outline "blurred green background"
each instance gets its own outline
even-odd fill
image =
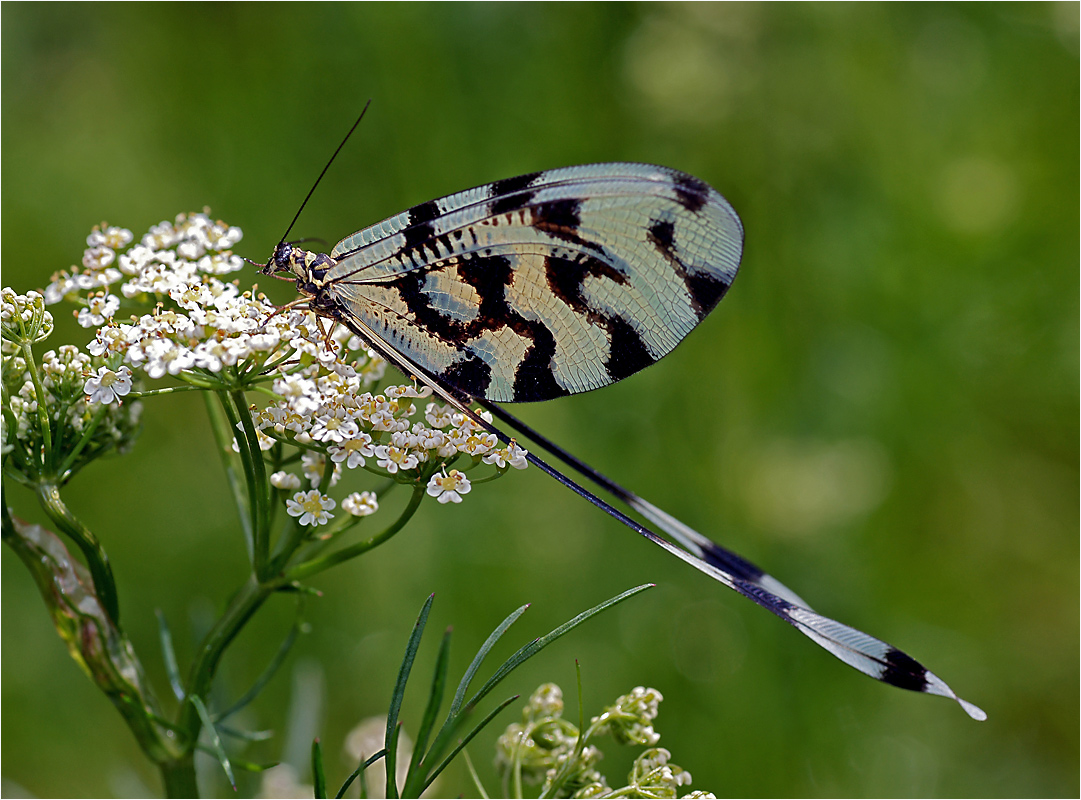
[[[612,477],[769,570],[824,612],[907,649],[990,715],[978,725],[949,702],[884,687],[844,667],[783,623],[672,559],[533,470],[476,489],[459,508],[427,503],[405,531],[378,551],[314,581],[325,594],[306,608],[312,629],[244,722],[280,735],[246,752],[250,760],[299,759],[316,732],[326,745],[332,781],[348,774],[338,747],[359,719],[385,711],[407,633],[426,594],[437,596],[405,723],[415,731],[439,630],[453,623],[455,675],[505,613],[532,601],[498,656],[627,587],[652,580],[659,586],[562,640],[513,677],[504,695],[554,680],[567,689],[572,719],[575,658],[582,664],[587,715],[639,683],[661,690],[660,741],[695,778],[693,787],[722,795],[1074,796],[1078,794],[1078,4],[1020,5],[30,5],[2,5],[3,282],[23,292],[80,259],[89,227],[104,220],[135,230],[202,206],[246,231],[239,253],[263,261],[366,98],[373,109],[308,206],[294,234],[336,239],[420,201],[521,172],[592,161],[639,160],[685,169],[715,185],[740,212],[748,234],[742,272],[724,304],[663,363],[605,391],[517,409],[522,417]],[[243,578],[244,548],[199,399],[186,395],[146,403],[144,434],[133,454],[93,464],[72,483],[66,496],[112,554],[128,629],[161,696],[167,693],[152,611],[165,611],[186,665],[197,631]],[[21,562],[3,549],[3,794],[129,795],[161,788],[116,712],[69,659]],[[235,698],[270,659],[293,616],[291,603],[271,603],[227,656],[219,687]],[[293,683],[324,696],[316,719],[287,723]],[[481,775],[496,794],[491,742],[515,709],[470,748]],[[444,797],[472,791],[459,764],[439,789]],[[42,519],[27,494],[8,486],[9,500],[25,518]],[[604,765],[616,781],[631,758],[612,748]],[[65,322],[52,343],[87,335]]]

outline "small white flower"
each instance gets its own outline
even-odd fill
[[[444,428],[449,426],[453,423],[454,411],[450,406],[437,404],[433,402],[426,405],[425,412],[425,417],[428,424],[435,428]]]
[[[415,439],[415,446],[427,450],[437,450],[445,445],[447,441],[447,436],[443,431],[425,428],[420,422],[413,426],[413,432]]]
[[[114,249],[121,249],[130,243],[133,239],[132,231],[115,226],[108,227],[103,230],[96,226],[87,239],[87,246],[92,247],[104,246]]]
[[[521,470],[527,468],[528,464],[527,456],[529,452],[521,447],[514,441],[512,440],[507,448],[508,458],[508,462],[513,468]]]
[[[301,485],[301,481],[299,477],[292,473],[284,471],[280,471],[273,473],[270,477],[271,485],[278,489],[287,490],[294,490],[299,489]]]
[[[417,437],[407,431],[399,431],[392,434],[391,439],[391,444],[396,447],[402,449],[409,449],[415,447],[417,442]]]
[[[219,372],[227,365],[231,355],[228,349],[220,341],[213,340],[200,342],[193,350],[194,362],[195,366],[214,372]]]
[[[339,407],[328,411],[316,417],[310,432],[312,438],[319,441],[340,443],[354,436],[359,432],[359,428],[355,422],[346,416],[344,409]]]
[[[374,453],[378,460],[377,464],[393,475],[400,469],[404,471],[416,467],[419,461],[416,455],[396,446],[379,445],[374,448]]]
[[[385,408],[381,408],[370,415],[369,421],[373,429],[379,431],[396,431],[397,421],[390,410]]]
[[[67,294],[76,290],[77,288],[72,277],[64,273],[54,275],[52,281],[44,291],[44,298],[47,305],[59,303]]]
[[[373,456],[376,450],[371,446],[372,439],[368,434],[361,432],[356,432],[352,438],[347,439],[339,444],[328,447],[331,458],[335,463],[345,462],[346,466],[351,469],[365,465],[365,457]]]
[[[109,247],[101,246],[88,248],[86,251],[85,249],[82,264],[89,269],[98,270],[103,269],[111,264],[115,258],[115,251]]]
[[[496,465],[500,469],[504,469],[508,465],[517,469],[525,469],[528,464],[526,457],[528,452],[520,447],[516,442],[512,440],[507,447],[494,451],[483,458],[484,463]]]
[[[375,513],[378,509],[378,503],[376,493],[369,491],[359,493],[355,492],[350,494],[343,500],[342,505],[343,510],[352,515],[358,517],[367,516]]]
[[[103,366],[91,374],[84,384],[84,391],[89,397],[89,403],[98,403],[109,404],[130,392],[132,386],[131,371],[127,366],[121,366],[115,372]]]
[[[119,309],[120,305],[119,298],[111,294],[97,294],[87,298],[88,305],[78,312],[77,321],[80,326],[86,328],[97,327],[103,325],[107,319],[111,319]]]
[[[471,490],[470,482],[466,476],[457,470],[452,470],[448,473],[444,470],[442,474],[433,475],[427,487],[427,494],[438,499],[441,504],[449,502],[458,503],[462,501],[462,496]]]
[[[464,441],[457,445],[459,450],[473,456],[482,455],[487,453],[498,444],[498,439],[494,434],[480,432],[469,435]]]
[[[155,379],[163,377],[166,373],[176,375],[194,365],[195,361],[195,354],[189,349],[170,340],[163,338],[152,340],[146,345],[145,352],[147,359],[143,368],[149,377]]]
[[[305,476],[313,486],[321,483],[326,467],[326,458],[322,453],[306,451],[301,456],[302,466]],[[341,465],[335,462],[330,485],[335,486],[341,475]]]
[[[299,524],[316,526],[326,524],[334,515],[328,512],[335,507],[336,503],[333,499],[320,493],[317,488],[306,493],[298,491],[291,499],[287,500],[287,512],[290,516],[299,517]]]

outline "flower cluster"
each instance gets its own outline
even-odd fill
[[[276,309],[260,295],[240,291],[238,284],[225,282],[217,277],[243,268],[245,262],[229,250],[242,236],[240,229],[213,220],[205,213],[179,215],[173,223],[163,222],[151,228],[138,244],[123,252],[117,252],[134,240],[129,230],[113,227],[96,227],[88,238],[82,268],[58,273],[44,292],[47,304],[67,300],[82,306],[76,316],[80,326],[98,329],[88,349],[94,355],[113,355],[126,365],[155,380],[171,374],[191,381],[201,373],[219,373],[226,367],[266,362],[266,357],[297,336],[305,315],[283,315],[271,325],[264,324]],[[116,315],[124,307],[149,310],[121,322]]]
[[[4,287],[0,292],[0,333],[2,337],[4,354],[14,352],[24,343],[32,344],[44,340],[52,333],[54,326],[53,315],[45,309],[46,302],[42,294],[31,290],[25,295],[18,295],[9,287]]]
[[[663,798],[676,798],[680,787],[689,785],[692,780],[691,774],[677,765],[669,763],[671,756],[670,752],[663,748],[650,748],[638,756],[633,763],[627,779],[627,786],[614,790],[602,782],[593,783],[583,787],[573,795],[577,798],[634,797]],[[683,796],[684,800],[716,798],[711,792],[693,791]]]
[[[64,299],[91,307],[87,297],[105,298],[102,305],[109,306],[116,302],[113,312],[119,307],[117,298],[102,291],[117,285],[125,298],[132,299],[144,294],[167,295],[177,299],[176,292],[202,283],[202,276],[235,272],[243,267],[244,261],[229,251],[242,237],[241,229],[211,220],[205,210],[201,213],[178,215],[174,223],[165,221],[151,228],[138,244],[122,253],[117,252],[129,247],[134,237],[130,230],[104,224],[95,227],[87,239],[81,269],[75,267],[55,274],[44,295],[47,304],[54,304]],[[93,322],[79,320],[86,327],[94,327],[103,323]]]
[[[561,768],[566,768],[573,758],[573,774],[565,785],[572,791],[583,786],[605,782],[604,776],[597,771],[595,766],[602,756],[598,748],[592,745],[585,746],[576,758],[575,749],[579,736],[577,726],[562,718],[563,708],[562,692],[558,684],[549,683],[541,685],[532,695],[523,710],[522,723],[509,724],[496,743],[496,767],[504,773],[519,769],[524,782],[535,785],[544,781],[546,791]]]
[[[449,406],[430,401],[424,404],[422,415],[415,400],[431,398],[431,388],[412,385],[392,385],[375,394],[367,390],[382,374],[384,363],[372,354],[360,352],[359,357],[345,362],[341,354],[356,355],[360,342],[351,336],[343,344],[331,338],[340,355],[333,361],[316,361],[279,372],[271,387],[280,400],[256,413],[253,420],[265,450],[280,441],[305,448],[304,475],[314,488],[323,487],[327,457],[334,468],[327,485],[334,486],[343,470],[363,469],[407,484],[425,480],[427,493],[442,503],[460,503],[472,486],[464,471],[446,468],[460,458],[467,458],[469,467],[485,463],[499,470],[526,468],[526,451],[513,441],[504,446],[467,415]],[[301,477],[280,470],[271,477],[275,486],[284,490],[300,489]],[[373,495],[370,500],[357,500],[342,508],[357,517],[372,513],[379,507]],[[302,492],[297,492],[292,498],[300,504]],[[486,419],[491,420],[486,412],[477,412]]]
[[[101,361],[72,345],[62,345],[36,359],[29,345],[45,340],[53,330],[52,315],[44,309],[44,296],[33,291],[21,296],[6,286],[2,291],[3,349],[3,453],[20,479],[66,479],[93,458],[110,449],[127,450],[135,441],[141,409],[140,403],[113,403],[131,389],[131,373],[125,366],[113,371]]]
[[[654,689],[637,686],[629,694],[619,697],[613,705],[605,708],[600,716],[592,718],[591,725],[599,732],[610,733],[616,741],[622,744],[654,745],[660,738],[653,728],[652,723],[659,711],[659,704],[663,699],[661,693]]]
[[[692,774],[670,762],[671,754],[663,748],[650,747],[635,759],[625,787],[612,789],[596,767],[603,755],[592,741],[599,736],[609,733],[620,744],[655,744],[660,737],[652,728],[662,696],[654,689],[637,687],[604,710],[581,735],[575,725],[562,718],[563,702],[561,689],[556,684],[544,684],[535,691],[524,708],[522,722],[509,725],[496,744],[496,766],[506,778],[515,773],[528,783],[544,782],[542,796],[588,798],[615,797],[643,797],[676,798],[680,787],[691,784]],[[684,798],[713,798],[711,793],[694,791]]]
[[[221,276],[242,268],[245,263],[230,250],[242,237],[240,229],[211,219],[206,211],[156,225],[136,243],[130,230],[101,224],[90,233],[81,266],[56,274],[35,307],[52,324],[44,305],[66,300],[81,306],[75,316],[81,326],[97,329],[88,349],[97,370],[84,369],[82,389],[89,404],[111,404],[132,390],[133,380],[173,377],[199,388],[259,388],[278,399],[260,410],[252,409],[259,450],[270,451],[278,444],[290,444],[303,450],[302,471],[311,488],[302,492],[302,477],[278,468],[285,459],[268,457],[274,465],[271,484],[284,492],[288,512],[302,525],[319,526],[331,520],[337,503],[324,493],[348,470],[362,468],[403,483],[420,482],[441,503],[460,503],[472,486],[464,470],[486,462],[500,472],[526,467],[526,452],[513,442],[505,446],[460,410],[433,402],[425,403],[421,420],[415,400],[432,396],[429,387],[388,386],[373,394],[387,364],[346,328],[338,326],[329,332],[313,312],[299,308],[280,310],[255,291],[241,291],[238,282],[225,282]],[[350,494],[340,507],[352,517],[367,516],[379,508],[374,493]],[[462,469],[447,469],[464,458]],[[10,315],[5,304],[5,326]]]

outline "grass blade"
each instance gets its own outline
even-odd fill
[[[521,648],[503,663],[475,695],[458,711],[449,715],[447,720],[437,735],[429,754],[430,759],[437,758],[453,739],[465,718],[493,688],[515,669],[546,646],[575,628],[591,617],[647,589],[652,588],[654,584],[644,584],[622,593],[580,614],[552,631]],[[505,630],[522,612],[524,607],[508,617],[497,631]],[[435,771],[428,776],[429,781],[445,768],[451,757],[444,760]],[[487,723],[494,714],[490,714],[483,724]],[[475,735],[479,728],[473,731],[470,736]],[[461,745],[453,752],[458,752]]]
[[[514,695],[505,700],[495,708],[466,735],[460,740],[453,750],[449,753],[432,773],[426,777],[424,785],[420,788],[422,793],[450,763],[463,748],[506,707],[520,698],[520,695]],[[456,718],[456,723],[464,720],[465,714]],[[458,728],[457,724],[452,727]]]
[[[169,628],[163,612],[159,609],[154,609],[158,622],[160,646],[162,651],[164,664],[167,674],[169,683],[175,696],[178,700],[183,701],[185,692],[177,661]]]
[[[353,781],[359,777],[361,780],[361,798],[367,795],[364,773],[367,768],[386,755],[386,750],[384,749],[379,751],[364,762],[349,776],[340,788],[335,797],[335,800],[340,800],[344,795]]]
[[[467,750],[462,749],[462,754],[467,768],[477,790],[477,792],[481,800],[489,800],[489,797],[482,784],[470,757]]]
[[[300,632],[301,626],[299,618],[293,625],[283,642],[267,667],[247,692],[231,706],[216,717],[218,721],[226,719],[246,706],[256,697],[274,676],[284,661]]]
[[[440,753],[447,745],[461,721],[460,714],[465,695],[481,664],[493,647],[514,622],[529,608],[530,603],[520,607],[506,617],[488,637],[477,652],[462,678],[458,686],[450,707],[447,717],[436,736],[435,743],[426,760],[430,763],[433,758],[438,758]]]
[[[233,440],[237,432],[231,426],[214,393],[203,391],[209,419],[217,447],[237,509],[238,516],[241,521],[250,562],[254,556],[251,520],[248,513],[249,507],[247,488],[242,477],[243,471],[240,464],[240,458],[232,449]]]
[[[275,733],[271,730],[255,731],[240,730],[226,725],[218,724],[216,726],[220,735],[225,736],[247,742],[252,742],[265,741],[273,737]]]
[[[224,750],[213,721],[201,698],[197,695],[192,695],[190,700],[197,711],[209,736],[211,749],[221,765],[234,791],[236,791],[237,787],[234,774],[228,757]]]
[[[427,599],[420,613],[410,636],[394,689],[388,714],[385,741],[386,752],[387,798],[394,798],[398,796],[395,777],[396,757],[396,748],[398,736],[398,718],[406,686],[434,598],[433,593]]]
[[[396,753],[401,727],[401,722],[396,725],[386,749],[387,754],[384,761],[387,771],[388,780],[385,792],[386,797],[397,799],[399,796],[397,785],[396,762],[392,755]]]
[[[444,635],[437,658],[429,699],[423,715],[406,778],[403,795],[411,797],[411,788],[424,780],[418,768],[424,758],[424,753],[444,696],[448,668],[451,631],[449,627]]]
[[[468,706],[474,706],[511,672],[527,660],[553,642],[595,615],[612,607],[647,589],[652,588],[655,584],[643,584],[622,593],[582,613],[540,638],[521,648],[503,663],[469,702]]]
[[[314,797],[317,800],[326,800],[326,784],[322,750],[320,739],[316,738],[313,741],[311,751],[311,769],[312,773]]]
[[[525,604],[510,614],[491,634],[478,651],[462,678],[451,704],[450,715],[456,714],[460,709],[469,686],[472,680],[488,653],[511,625],[528,609],[530,604]]]

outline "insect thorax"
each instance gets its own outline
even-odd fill
[[[293,246],[285,242],[281,242],[277,246],[271,258],[263,269],[264,274],[288,272],[296,279],[298,289],[305,295],[316,295],[324,286],[323,275],[336,264],[336,260],[325,254],[305,250]]]

